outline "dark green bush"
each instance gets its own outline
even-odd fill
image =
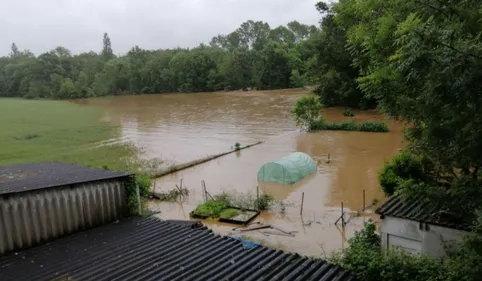
[[[378,179],[384,193],[388,196],[394,195],[398,187],[404,182],[410,180],[414,183],[419,182],[434,182],[430,175],[433,168],[431,162],[426,157],[420,156],[416,156],[408,152],[404,151],[395,156],[390,163],[386,163],[379,173]]]
[[[381,122],[376,122],[368,121],[366,122],[360,123],[358,126],[358,131],[367,132],[389,132],[389,128],[388,127],[385,123]]]
[[[141,173],[136,173],[125,185],[125,189],[127,201],[127,206],[130,214],[137,214],[138,210],[138,204],[136,190],[136,184],[139,188],[139,192],[141,197],[145,197],[149,195],[149,193],[152,183],[151,177],[147,174]],[[144,209],[144,206],[141,206],[141,209]]]
[[[349,240],[349,247],[343,250],[341,253],[335,254],[331,261],[349,271],[360,281],[409,281],[446,280],[440,278],[445,274],[441,262],[424,257],[414,256],[404,251],[392,250],[382,250],[380,243],[380,238],[375,232],[376,228],[375,224],[370,221],[363,230],[355,233],[354,237]]]
[[[389,132],[388,126],[384,123],[380,122],[365,122],[358,124],[353,121],[354,120],[339,122],[330,122],[332,123],[327,122],[323,119],[317,119],[311,123],[309,127],[310,131],[324,130],[343,131],[351,131],[374,132]]]

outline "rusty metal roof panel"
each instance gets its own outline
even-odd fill
[[[195,281],[210,280],[286,280],[307,280],[344,281],[353,280],[353,277],[338,267],[320,260],[316,260],[260,246],[246,250],[239,241],[230,238],[217,235],[203,227],[193,228],[183,224],[171,223],[153,218],[138,218],[104,226],[57,240],[51,243],[26,250],[0,258],[0,281],[19,280],[144,280],[191,280]]]
[[[129,176],[129,173],[117,172],[101,169],[85,167],[76,165],[52,162],[46,163],[39,163],[5,166],[0,166],[0,195],[23,192],[42,189],[60,186],[80,183],[94,181],[125,177]]]

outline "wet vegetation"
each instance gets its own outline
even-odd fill
[[[209,200],[197,206],[195,210],[193,212],[194,215],[203,217],[216,218],[220,217],[221,213],[228,207],[229,201],[227,196],[225,195],[219,195],[221,196],[216,196],[212,199],[214,200]]]
[[[310,125],[310,131],[326,130],[343,131],[349,131],[372,132],[389,132],[389,128],[385,123],[381,122],[368,121],[360,123],[356,123],[354,120],[339,122],[327,122],[323,119],[320,118],[314,122]]]
[[[255,198],[248,194],[232,194],[222,193],[224,194],[213,196],[215,197],[197,206],[193,213],[194,215],[203,217],[218,218],[229,218],[237,215],[244,210],[251,210],[255,209],[260,211],[264,211],[268,210],[276,204],[276,203],[272,196],[265,194],[259,196],[259,198]]]
[[[356,1],[342,0],[332,6],[322,3],[317,4],[325,15],[322,23],[334,26],[340,36],[344,36],[346,43],[342,48],[355,70],[351,71],[347,67],[344,77],[352,74],[363,96],[374,99],[384,114],[408,123],[405,135],[409,144],[404,152],[385,165],[379,176],[380,183],[386,194],[398,197],[402,200],[415,200],[419,203],[438,207],[437,211],[461,218],[465,226],[472,226],[472,230],[458,246],[450,249],[441,260],[433,260],[423,256],[414,256],[402,251],[381,248],[380,238],[375,232],[375,226],[370,224],[350,240],[349,247],[341,252],[333,261],[351,271],[360,281],[437,280],[479,280],[482,275],[482,214],[479,209],[482,204],[482,156],[482,133],[480,129],[482,117],[476,109],[482,107],[481,93],[482,69],[482,42],[479,37],[482,32],[482,1],[446,1],[442,0],[410,1],[387,0],[381,1]],[[330,73],[329,77],[339,78],[344,76]],[[329,38],[337,40],[333,33]]]
[[[382,122],[376,122],[370,121],[358,123],[352,120],[340,122],[327,122],[321,114],[323,106],[320,102],[318,97],[312,96],[305,96],[298,99],[292,110],[292,114],[297,125],[309,131],[329,130],[346,131],[376,132],[389,132],[388,126]]]

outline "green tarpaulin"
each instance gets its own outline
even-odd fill
[[[258,174],[258,181],[266,182],[270,182],[282,184],[291,184],[295,183],[299,181],[305,177],[317,171],[317,166],[315,162],[309,155],[300,152],[296,152],[275,162],[270,162],[265,164],[259,169]]]

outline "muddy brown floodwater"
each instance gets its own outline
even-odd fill
[[[271,211],[262,213],[256,220],[280,227],[284,230],[297,232],[295,237],[268,235],[255,231],[243,233],[254,240],[261,241],[266,245],[311,256],[323,257],[346,245],[346,240],[370,218],[378,219],[373,213],[374,207],[370,208],[365,214],[351,219],[344,230],[334,223],[341,214],[341,205],[343,201],[347,218],[363,206],[363,190],[365,190],[367,204],[376,199],[380,202],[385,199],[377,181],[377,173],[382,166],[403,147],[403,124],[388,120],[376,111],[354,111],[356,121],[386,121],[390,126],[391,133],[373,133],[328,131],[312,133],[301,133],[293,123],[290,111],[297,98],[308,93],[302,90],[284,90],[280,91],[231,92],[129,96],[102,98],[87,100],[86,103],[104,108],[107,119],[122,124],[122,137],[118,141],[131,141],[145,148],[150,157],[161,157],[171,163],[183,163],[228,150],[237,142],[243,145],[265,140],[263,144],[157,179],[155,186],[157,192],[172,190],[182,177],[191,194],[184,203],[150,202],[150,208],[161,212],[160,217],[164,219],[189,219],[189,214],[203,199],[200,181],[205,180],[208,192],[213,195],[225,192],[238,195],[249,194],[256,196],[257,170],[265,163],[277,160],[296,151],[307,153],[319,162],[317,173],[294,185],[259,184],[261,192],[268,193],[278,200],[283,200],[286,205],[285,212],[278,207]],[[346,120],[340,108],[325,109],[323,115],[330,121]],[[222,234],[232,234],[234,226],[211,222],[205,222],[209,227]],[[305,193],[303,216],[300,216],[301,195]],[[326,163],[328,153],[331,158],[330,163]]]

